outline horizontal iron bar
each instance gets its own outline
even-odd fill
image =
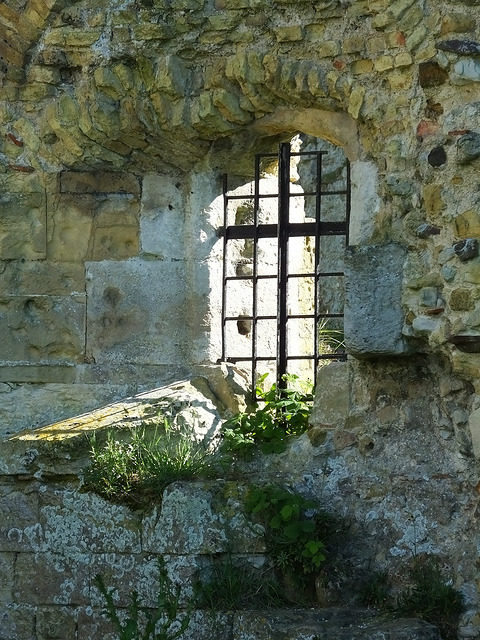
[[[229,281],[244,280],[253,280],[254,276],[252,275],[250,276],[229,276],[225,277],[225,282]],[[276,279],[278,275],[274,274],[266,274],[262,275],[257,275],[254,277],[258,280],[267,279]]]
[[[226,236],[227,240],[238,239],[268,238],[277,238],[278,226],[275,224],[261,224],[256,227],[253,225],[233,225],[226,228]],[[313,222],[311,223],[289,223],[287,232],[289,237],[296,237],[317,236],[317,223]],[[346,235],[347,231],[347,227],[346,222],[319,222],[319,236]],[[222,227],[219,231],[221,236],[225,231]]]
[[[323,314],[317,314],[317,318],[343,318],[345,314],[341,313],[325,313]]]
[[[290,153],[290,157],[294,157],[312,155],[312,156],[325,155],[329,153],[328,151],[322,151],[324,150],[320,151],[314,151],[296,152],[292,152]]]
[[[329,360],[346,359],[347,355],[345,352],[338,352],[334,354],[324,354],[315,356],[311,355],[299,356],[287,356],[287,360]],[[227,358],[227,362],[253,362],[253,357],[242,356],[241,357],[229,356]],[[272,361],[272,362],[276,360],[276,356],[257,356],[254,361]]]
[[[251,357],[246,357],[242,356],[242,357],[229,356],[228,358],[227,356],[227,362],[231,362],[233,363],[240,362],[244,362],[263,361],[270,361],[275,362],[276,360],[276,356],[272,356],[266,357],[258,356],[254,359]]]
[[[224,321],[228,321],[249,320],[254,320],[254,317],[251,315],[242,315],[240,316],[228,316],[224,318]],[[258,315],[260,316],[256,316],[256,320],[276,320],[277,316],[276,315],[272,316],[262,316]]]
[[[337,277],[341,276],[343,277],[345,275],[344,272],[318,272],[317,275],[317,277],[324,277],[337,276]]]
[[[348,190],[335,190],[331,191],[325,190],[319,190],[321,191],[301,192],[291,192],[289,195],[290,198],[296,197],[315,196],[344,195],[348,194]],[[241,195],[225,195],[226,201],[235,200],[252,200],[258,197],[258,199],[272,198],[276,198],[280,195],[277,192],[272,194],[259,194],[256,196],[251,194]]]
[[[259,199],[266,198],[277,198],[279,194],[276,193],[272,194],[259,194],[258,196],[250,194],[244,195],[225,195],[225,197],[227,201],[232,200],[253,200],[257,198],[258,197]]]
[[[290,197],[316,196],[318,195],[322,196],[331,195],[347,195],[349,191],[343,190],[325,191],[321,190],[320,191],[302,192],[294,192],[290,193]]]

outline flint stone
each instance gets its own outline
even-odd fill
[[[472,259],[477,257],[479,253],[478,240],[472,238],[468,238],[457,243],[453,246],[455,253],[462,262]]]
[[[360,358],[365,358],[383,355],[398,355],[406,353],[407,347],[402,338],[402,328],[404,320],[401,302],[402,281],[406,252],[402,246],[392,243],[387,245],[379,246],[374,245],[348,249],[346,256],[345,281],[346,291],[344,328],[346,348],[349,353]]]
[[[436,47],[441,50],[455,53],[459,55],[480,55],[480,44],[474,41],[468,40],[447,40],[437,44]]]
[[[458,138],[457,145],[457,156],[459,163],[466,164],[480,157],[480,133],[474,132],[470,132]]]
[[[456,62],[453,68],[452,81],[453,84],[466,84],[470,82],[480,82],[480,61],[470,58],[466,58]]]
[[[417,236],[421,238],[428,238],[429,236],[436,235],[440,234],[441,229],[438,227],[427,223],[423,223],[417,227],[416,232]]]
[[[419,64],[419,81],[422,88],[434,87],[445,83],[448,77],[448,73],[443,69],[440,66],[437,62],[430,61]]]
[[[442,146],[438,146],[431,150],[428,156],[428,161],[431,166],[436,167],[442,166],[447,160],[447,156],[445,150]]]

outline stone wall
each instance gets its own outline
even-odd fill
[[[40,424],[185,374],[196,363],[215,361],[219,355],[219,244],[216,232],[221,223],[221,175],[225,170],[249,181],[252,153],[269,150],[299,132],[325,139],[343,148],[352,165],[351,247],[347,255],[346,336],[354,376],[338,381],[350,389],[349,411],[336,423],[318,411],[317,424],[331,426],[329,438],[364,470],[350,475],[334,464],[337,496],[349,491],[353,509],[374,523],[382,520],[375,508],[362,511],[381,489],[382,513],[407,523],[407,512],[423,514],[444,495],[446,508],[421,521],[426,538],[435,530],[429,549],[457,559],[473,607],[476,601],[475,532],[480,441],[479,337],[480,329],[477,172],[480,155],[480,109],[477,95],[480,79],[479,0],[319,0],[84,0],[77,2],[8,0],[0,5],[0,131],[0,328],[0,414],[4,431]],[[381,465],[372,482],[367,466]],[[454,516],[454,528],[438,525]]]
[[[478,81],[475,3],[396,0],[326,1],[319,3],[261,0],[114,2],[103,0],[30,2],[4,2],[1,7],[3,78],[0,98],[2,137],[0,144],[2,297],[2,390],[6,408],[33,397],[35,406],[23,412],[23,420],[37,424],[62,415],[62,405],[72,412],[182,374],[191,363],[216,360],[219,354],[214,328],[218,320],[218,247],[216,232],[221,223],[214,203],[220,192],[220,173],[229,171],[248,176],[253,150],[269,150],[298,131],[325,138],[343,147],[352,162],[353,185],[351,243],[365,247],[382,269],[395,272],[399,287],[393,320],[390,303],[376,305],[377,288],[371,284],[362,299],[348,298],[347,314],[359,328],[348,342],[356,356],[421,352],[442,354],[464,378],[476,378],[477,284],[475,172],[478,152],[476,85]],[[360,342],[362,316],[374,323],[373,337]],[[366,282],[374,264],[368,260],[354,265]],[[398,245],[408,251],[379,251],[373,247]],[[393,325],[386,341],[382,331],[386,324]],[[63,399],[52,409],[57,393]]]

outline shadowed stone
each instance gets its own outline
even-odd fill
[[[474,41],[468,40],[447,40],[436,44],[437,48],[444,51],[455,53],[459,55],[480,55],[480,44]]]
[[[478,244],[478,240],[473,238],[468,238],[457,243],[453,246],[455,253],[462,262],[472,259],[477,257],[479,252]]]
[[[470,132],[458,138],[457,145],[457,154],[458,162],[462,164],[466,164],[480,157],[480,133],[474,132]]]
[[[345,333],[346,351],[358,357],[368,357],[380,355],[398,355],[406,352],[406,346],[402,339],[401,334],[404,319],[401,304],[401,292],[404,262],[406,257],[405,249],[396,243],[382,246],[370,246],[347,249],[346,268]]]

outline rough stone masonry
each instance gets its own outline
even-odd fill
[[[246,177],[251,155],[301,132],[341,145],[352,163],[353,197],[347,275],[346,342],[354,357],[320,392],[315,420],[333,449],[325,470],[338,501],[342,495],[368,526],[375,552],[379,565],[420,546],[438,554],[453,568],[469,604],[462,626],[463,637],[478,637],[478,461],[480,454],[480,255],[480,209],[478,171],[480,160],[480,1],[476,0],[81,0],[6,0],[0,4],[0,414],[3,432],[40,425],[185,375],[193,365],[218,359],[219,277],[220,175],[225,171]],[[330,406],[340,387],[344,400],[340,414]],[[325,474],[318,470],[311,474],[313,484]]]

